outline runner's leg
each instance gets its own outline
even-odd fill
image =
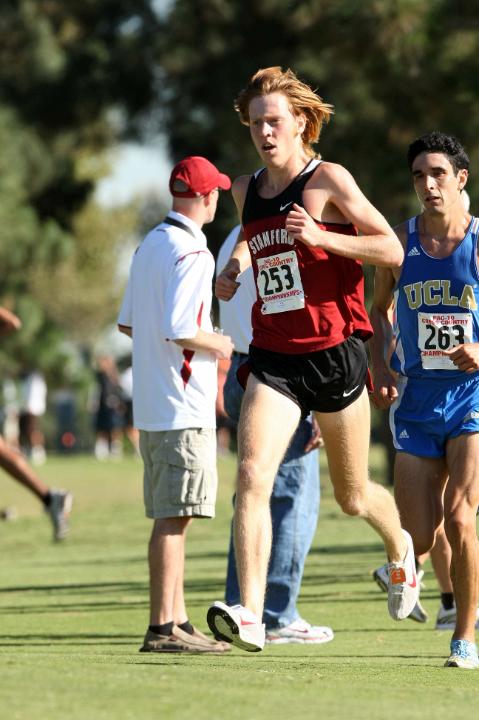
[[[406,552],[406,541],[401,531],[399,516],[393,498],[385,488],[370,481],[368,474],[369,439],[370,431],[370,410],[366,388],[361,396],[344,410],[331,413],[315,413],[322,432],[328,459],[329,470],[336,500],[346,514],[363,517],[382,537],[390,561],[398,562],[404,559]]]
[[[452,550],[451,575],[456,607],[457,621],[453,639],[464,639],[474,642],[478,595],[479,570],[478,543],[476,528],[476,513],[479,502],[479,433],[461,435],[448,441],[446,449],[449,478],[444,495],[445,530]]]
[[[276,472],[297,426],[300,416],[300,409],[294,402],[282,394],[261,383],[251,373],[244,395],[238,432],[238,480],[236,497],[234,527],[235,551],[242,604],[262,618],[266,579],[271,545],[271,521],[269,501]]]

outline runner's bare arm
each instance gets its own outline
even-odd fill
[[[374,292],[373,303],[369,315],[374,334],[369,343],[372,363],[374,382],[374,392],[372,398],[375,405],[381,409],[387,409],[397,397],[398,393],[395,379],[390,371],[388,362],[393,346],[393,331],[391,321],[391,314],[393,297],[394,277],[390,268],[376,268],[374,283]]]
[[[250,256],[246,241],[242,230],[241,229],[236,245],[230,258],[226,265],[218,275],[216,279],[215,288],[215,294],[218,299],[227,301],[232,298],[240,284],[236,280],[237,276],[251,264]],[[233,197],[237,208],[240,221],[242,217],[242,211],[250,176],[241,176],[234,181],[232,188]]]
[[[368,200],[360,190],[351,174],[342,166],[331,163],[323,163],[305,192],[305,209],[295,204],[287,217],[286,228],[294,238],[308,245],[321,248],[348,258],[360,260],[366,263],[386,267],[400,267],[404,258],[404,251],[398,238],[383,216]],[[324,231],[319,228],[312,218],[321,218],[327,202],[335,206],[340,212],[347,222],[354,224],[363,235],[359,237]],[[318,189],[318,193],[310,192]]]

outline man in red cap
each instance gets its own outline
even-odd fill
[[[217,358],[229,358],[234,348],[230,338],[213,332],[210,316],[214,259],[208,249],[202,226],[215,218],[219,189],[228,190],[231,185],[230,179],[204,157],[194,156],[184,159],[175,166],[170,176],[170,191],[173,197],[172,209],[163,222],[148,233],[134,255],[128,283],[118,321],[120,331],[133,338],[133,404],[134,424],[140,431],[140,448],[144,464],[144,498],[146,515],[154,521],[149,547],[150,593],[150,621],[141,652],[224,652],[227,644],[210,640],[189,622],[184,599],[184,566],[186,531],[193,517],[214,517],[217,482],[216,465],[215,404],[217,388]]]

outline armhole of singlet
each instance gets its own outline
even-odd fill
[[[398,290],[401,279],[404,272],[407,257],[412,245],[412,235],[416,232],[417,228],[417,223],[418,219],[417,216],[412,216],[407,222],[407,238],[406,243],[404,249],[405,256],[399,276],[395,282],[393,289],[394,296],[397,290]]]
[[[479,261],[478,254],[479,232],[479,218],[473,216],[473,219],[471,223],[471,233],[473,241],[474,261],[474,265],[476,273],[476,277],[479,281]]]
[[[311,158],[311,159],[303,169],[299,175],[299,177],[307,173],[309,173],[313,174],[314,172],[317,168],[323,161],[322,159],[316,158]]]

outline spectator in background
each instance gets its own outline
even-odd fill
[[[41,419],[46,412],[47,387],[44,377],[40,371],[36,370],[25,373],[22,377],[20,389],[19,439],[20,448],[25,455],[30,458],[33,464],[39,465],[44,463],[46,458],[45,440],[41,425]]]
[[[114,358],[110,355],[102,355],[98,357],[96,377],[97,383],[97,407],[95,417],[95,430],[96,434],[95,455],[98,460],[104,460],[111,456],[117,459],[122,456],[122,427],[124,411],[123,395],[118,370]]]
[[[122,431],[129,441],[136,454],[140,456],[139,443],[139,431],[134,427],[133,416],[133,372],[131,362],[131,357],[128,357],[119,362],[120,370],[119,382],[122,394],[123,410]]]
[[[193,518],[210,518],[214,516],[217,489],[215,411],[217,388],[217,358],[230,358],[233,347],[229,337],[213,332],[210,316],[214,265],[202,227],[214,219],[220,189],[229,189],[231,181],[204,157],[192,156],[181,161],[173,169],[170,178],[170,189],[174,205],[163,222],[149,232],[135,253],[118,321],[120,331],[131,337],[133,342],[133,399],[134,425],[140,429],[140,447],[144,465],[144,498],[146,515],[153,521],[148,553],[150,576],[150,617],[141,652],[213,653],[225,652],[227,645],[212,640],[192,625],[187,614],[184,593],[184,579],[186,535]]]

